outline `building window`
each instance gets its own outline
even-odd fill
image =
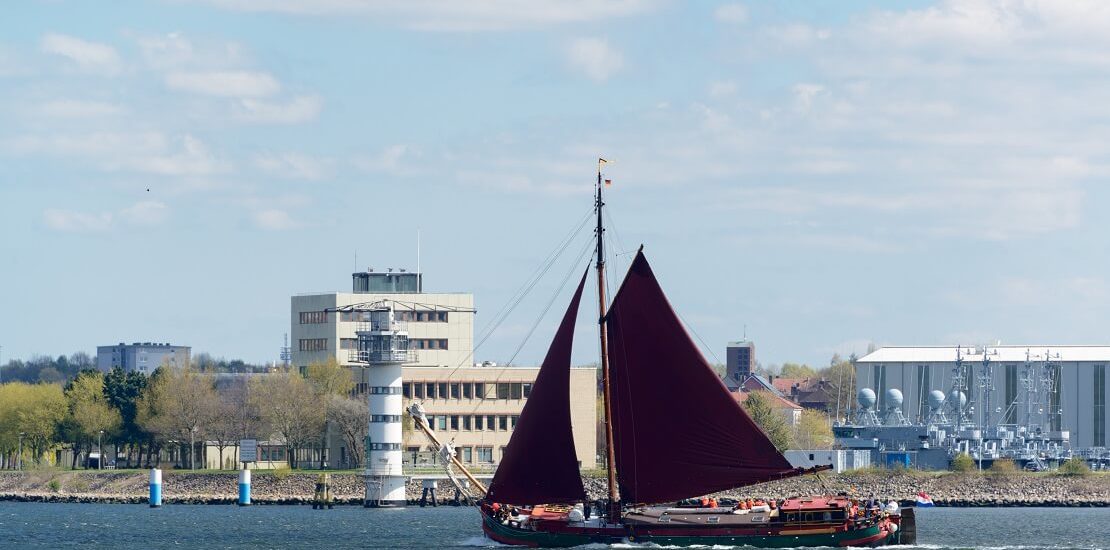
[[[459,453],[460,461],[467,463],[472,463],[473,459],[472,447],[463,447],[458,449]]]
[[[450,395],[452,399],[459,399],[460,395],[460,384],[456,383],[452,383],[450,386]]]
[[[484,421],[484,416],[480,415],[474,416],[474,430],[481,431],[485,429],[483,419]]]
[[[408,398],[411,399],[412,397],[411,385],[409,383],[405,383],[402,387],[403,390],[402,394],[404,398]]]
[[[471,422],[472,417],[469,415],[464,415],[462,418],[462,429],[468,431],[472,429]]]
[[[509,418],[511,418],[511,426],[514,430],[515,429],[519,420],[519,415],[513,415]]]
[[[340,338],[340,349],[345,350],[351,350],[358,349],[358,338]]]
[[[371,415],[370,422],[373,423],[393,423],[401,421],[401,415]]]
[[[493,463],[493,447],[477,447],[476,450],[477,458],[477,462],[482,463]]]
[[[327,323],[327,311],[309,311],[307,312],[300,312],[299,315],[300,324],[316,324]]]
[[[492,415],[486,415],[486,423],[487,427],[486,429],[490,431],[494,431],[495,429],[496,416]]]
[[[531,393],[532,388],[532,384],[530,383],[525,383],[522,385],[523,389],[523,397],[525,398],[529,398]]]
[[[463,383],[462,386],[462,393],[464,399],[471,399],[473,395],[473,384],[469,383]]]
[[[371,443],[371,450],[388,451],[397,451],[401,450],[400,444],[396,443]]]
[[[418,382],[413,385],[413,392],[416,399],[423,399],[425,396],[425,387],[424,383]]]
[[[328,340],[325,338],[314,338],[310,339],[299,339],[299,347],[300,351],[326,351]]]
[[[438,423],[438,429],[446,431],[447,427],[448,419],[446,415],[441,415],[437,417]]]
[[[445,381],[438,384],[438,395],[437,393],[439,399],[447,399],[449,394],[448,393],[448,385]]]
[[[375,395],[396,395],[401,392],[401,388],[390,386],[374,386],[369,388],[369,393]],[[405,387],[407,390],[407,385]]]
[[[496,383],[496,399],[508,399],[510,392],[510,383]]]
[[[448,322],[448,312],[444,311],[395,311],[395,317],[397,321],[412,322]]]
[[[409,338],[409,349],[420,350],[448,350],[448,339],[419,339]]]
[[[523,398],[522,387],[522,383],[510,383],[510,398],[515,400],[519,400]]]
[[[450,415],[450,429],[454,431],[459,431],[459,415]]]
[[[504,431],[508,430],[508,415],[501,415],[498,420],[499,430]]]
[[[1094,383],[1093,387],[1094,395],[1094,419],[1093,432],[1094,436],[1093,445],[1097,447],[1106,447],[1106,366],[1097,364],[1094,368]]]
[[[426,391],[426,395],[428,399],[435,399],[436,395],[435,391],[436,387],[436,383],[425,383]]]
[[[475,398],[478,399],[486,399],[486,392],[485,383],[478,382],[474,384]]]

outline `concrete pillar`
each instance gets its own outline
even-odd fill
[[[250,505],[251,474],[250,470],[245,468],[239,472],[239,478],[238,489],[239,487],[238,502],[238,506],[246,506]]]
[[[150,471],[149,492],[149,505],[153,508],[162,506],[162,473],[160,469],[155,468]]]

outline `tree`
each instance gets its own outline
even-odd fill
[[[203,442],[208,427],[215,413],[218,401],[210,378],[200,375],[190,368],[178,369],[159,367],[160,375],[153,378],[140,400],[138,420],[142,428],[159,435],[163,440],[190,441],[190,467],[195,467],[193,442],[199,438]]]
[[[852,409],[855,403],[855,392],[856,376],[854,363],[851,359],[847,360],[842,359],[835,354],[830,362],[830,366],[820,372],[820,376],[833,386],[832,406],[840,409],[834,413],[839,417],[846,416],[846,412]]]
[[[789,363],[784,363],[781,368],[780,375],[785,378],[804,378],[815,377],[817,373],[814,369],[805,364]]]
[[[23,432],[24,450],[30,450],[32,460],[37,464],[41,463],[42,456],[53,443],[57,425],[65,418],[67,410],[65,398],[61,386],[53,384],[24,385],[23,400],[15,411],[16,433]]]
[[[68,416],[72,421],[72,435],[76,437],[74,444],[74,460],[76,461],[81,442],[86,442],[90,445],[102,433],[108,433],[110,439],[121,423],[119,412],[110,405],[105,394],[104,377],[101,372],[94,370],[83,370],[65,388]],[[104,459],[102,455],[98,460],[103,464]]]
[[[364,400],[333,395],[329,400],[328,417],[339,433],[348,451],[348,468],[361,466],[363,462],[366,432],[369,415],[368,401]]]
[[[952,461],[951,466],[951,470],[957,472],[971,472],[976,468],[976,464],[973,458],[966,453],[959,453]]]
[[[1076,476],[1084,476],[1090,474],[1090,469],[1085,460],[1079,457],[1072,457],[1060,465],[1058,472],[1063,475]]]
[[[324,429],[321,433],[319,463],[321,470],[325,467],[325,449],[327,445],[328,410],[330,402],[332,396],[340,396],[349,394],[354,385],[351,373],[349,369],[340,365],[334,357],[329,357],[326,361],[312,363],[305,368],[305,378],[313,390],[316,405],[324,411]]]
[[[752,419],[762,430],[780,452],[790,448],[792,443],[792,431],[785,418],[772,404],[772,397],[763,391],[754,391],[749,393],[742,405]]]
[[[116,441],[127,445],[126,459],[128,468],[132,466],[132,455],[138,446],[140,463],[142,458],[142,446],[145,441],[149,445],[150,435],[137,424],[138,403],[149,380],[145,374],[135,371],[125,373],[122,369],[116,368],[108,372],[104,377],[104,391],[108,401],[115,410],[119,413],[121,422],[116,437]]]
[[[829,417],[821,411],[810,409],[803,409],[794,435],[795,447],[802,449],[828,449],[833,447],[834,438]]]
[[[251,406],[257,410],[260,417],[282,440],[288,449],[290,466],[295,468],[297,464],[296,449],[310,446],[317,441],[324,424],[324,412],[323,407],[316,406],[312,386],[300,375],[288,372],[263,375],[250,381],[249,399]]]

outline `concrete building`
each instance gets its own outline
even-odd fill
[[[122,342],[115,346],[97,346],[97,369],[106,372],[118,367],[127,372],[134,371],[149,375],[160,366],[165,365],[176,368],[183,368],[190,363],[191,348],[187,346],[175,346],[168,343],[135,342],[129,345]]]
[[[507,442],[539,369],[474,365],[473,349],[474,297],[467,293],[425,293],[421,274],[398,271],[353,273],[352,292],[331,292],[295,295],[291,299],[292,365],[300,367],[332,358],[353,370],[356,393],[367,397],[371,416],[366,464],[368,471],[400,478],[403,462],[410,468],[434,461],[424,436],[417,430],[405,431],[401,424],[404,409],[412,399],[421,400],[441,439],[456,444],[460,460],[477,465],[496,465]],[[575,442],[584,467],[595,466],[595,370],[576,368],[572,377]],[[351,467],[347,450],[338,437],[330,437],[327,461],[332,467]]]
[[[872,466],[871,453],[866,450],[820,449],[813,450],[788,450],[782,453],[792,466],[798,468],[811,468],[824,465],[833,465],[833,473],[841,473],[848,470],[864,468]]]
[[[877,399],[875,409],[884,415],[896,407],[910,424],[926,423],[931,413],[930,395],[935,389],[941,393],[941,399],[955,391],[960,392],[967,398],[963,423],[987,426],[1019,426],[1060,436],[1069,434],[1072,448],[1107,447],[1107,396],[1110,390],[1106,367],[1110,364],[1110,346],[1007,345],[999,346],[884,347],[861,358],[856,362],[856,389],[871,388]]]
[[[724,382],[730,391],[737,391],[742,383],[752,375],[756,369],[754,343],[746,340],[736,342],[728,342],[726,349],[726,373]]]

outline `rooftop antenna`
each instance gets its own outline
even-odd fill
[[[422,273],[421,268],[421,232],[419,228],[417,231],[417,244],[416,248],[417,262],[417,273]]]
[[[283,340],[283,345],[280,352],[280,358],[283,362],[285,367],[288,368],[290,364],[291,358],[291,349],[288,344],[288,333],[285,333]]]

